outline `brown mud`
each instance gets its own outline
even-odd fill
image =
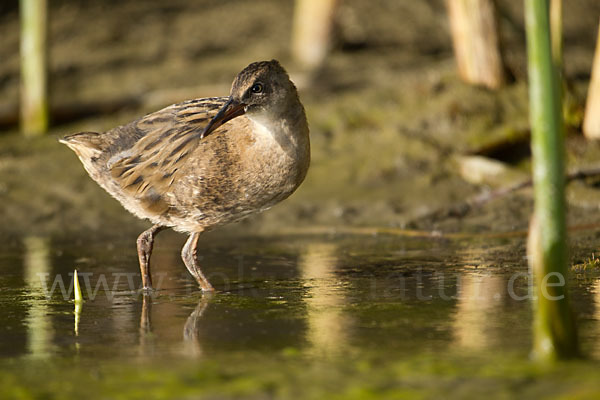
[[[190,97],[226,95],[233,76],[252,60],[279,58],[299,84],[310,123],[313,153],[311,169],[303,186],[290,199],[266,212],[227,229],[276,233],[281,227],[342,226],[372,226],[451,231],[505,231],[525,229],[531,208],[531,192],[526,189],[504,196],[456,218],[438,212],[488,189],[486,185],[468,184],[460,175],[456,158],[490,142],[528,129],[527,95],[522,11],[519,2],[499,1],[505,58],[515,81],[497,92],[466,85],[457,80],[443,1],[344,1],[338,13],[335,48],[321,70],[310,76],[297,68],[288,54],[293,3],[274,0],[246,1],[123,1],[52,1],[50,7],[50,58],[51,102],[56,105],[82,104],[141,96],[146,106],[125,107],[116,112],[53,126],[49,136],[38,139],[22,139],[13,127],[0,135],[0,216],[5,234],[105,231],[125,225],[141,228],[147,224],[130,215],[88,178],[75,155],[55,140],[60,136],[83,130],[103,131],[170,103]],[[600,4],[592,0],[577,0],[565,8],[565,72],[576,91],[576,98],[582,105],[591,67]],[[15,108],[18,98],[18,16],[15,9],[6,6],[0,15],[0,110]],[[569,184],[570,224],[600,220],[597,179]],[[575,127],[568,135],[568,161],[571,168],[596,165],[600,157],[600,145],[585,141]],[[529,167],[526,147],[500,156],[526,175]]]

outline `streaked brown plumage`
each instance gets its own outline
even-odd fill
[[[68,136],[61,141],[75,151],[90,176],[128,210],[137,216],[152,221],[155,225],[141,234],[137,241],[143,288],[151,288],[150,259],[154,236],[166,227],[191,234],[181,252],[184,262],[203,290],[213,290],[196,263],[196,245],[200,233],[216,226],[235,221],[268,208],[288,197],[302,182],[309,166],[310,150],[307,120],[295,87],[284,70],[276,60],[253,63],[240,72],[233,83],[230,96],[190,100],[170,106],[132,122],[103,133],[84,132]]]

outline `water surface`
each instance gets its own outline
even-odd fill
[[[159,382],[166,376],[177,383],[170,395],[185,397],[179,384],[197,394],[211,393],[226,397],[241,394],[259,397],[275,395],[296,397],[304,379],[323,381],[311,389],[320,395],[336,382],[344,387],[361,382],[358,389],[380,394],[407,388],[399,378],[409,370],[422,371],[420,382],[431,380],[431,368],[451,368],[442,375],[447,379],[460,371],[500,365],[511,371],[515,364],[529,369],[531,312],[530,291],[523,237],[478,237],[459,239],[406,237],[394,235],[294,235],[279,237],[208,237],[200,244],[201,264],[218,293],[202,296],[178,257],[184,238],[171,233],[158,236],[152,261],[155,292],[148,297],[139,293],[140,280],[135,250],[135,235],[124,232],[108,238],[39,237],[7,238],[0,259],[1,278],[0,355],[9,387],[32,390],[31,381],[36,381],[32,371],[49,370],[56,381],[68,381],[73,373],[105,390],[122,390],[119,383],[108,387],[98,374],[114,380]],[[600,354],[600,276],[596,268],[576,268],[570,281],[584,352],[591,358],[578,364],[578,368],[597,368],[595,360]],[[585,231],[571,253],[575,262],[593,253],[594,234]],[[72,301],[72,272],[78,268],[85,301],[77,311]],[[371,381],[362,382],[355,377],[371,376],[369,371],[384,381],[373,389]],[[505,371],[488,387],[503,386],[512,374]],[[46,393],[60,393],[60,387],[41,386]],[[84,387],[68,385],[71,395]],[[224,389],[241,386],[240,393]],[[265,379],[274,373],[283,375]]]

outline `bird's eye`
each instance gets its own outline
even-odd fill
[[[251,92],[256,94],[257,93],[261,93],[263,90],[263,85],[259,83],[255,83],[251,88]]]

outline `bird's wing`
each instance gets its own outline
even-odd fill
[[[119,139],[122,143],[132,139],[131,143],[112,155],[106,165],[114,181],[127,193],[141,201],[144,207],[154,212],[163,212],[169,207],[162,196],[176,179],[181,166],[189,154],[196,148],[205,127],[227,101],[227,97],[191,100],[170,106],[117,129],[127,136]]]

